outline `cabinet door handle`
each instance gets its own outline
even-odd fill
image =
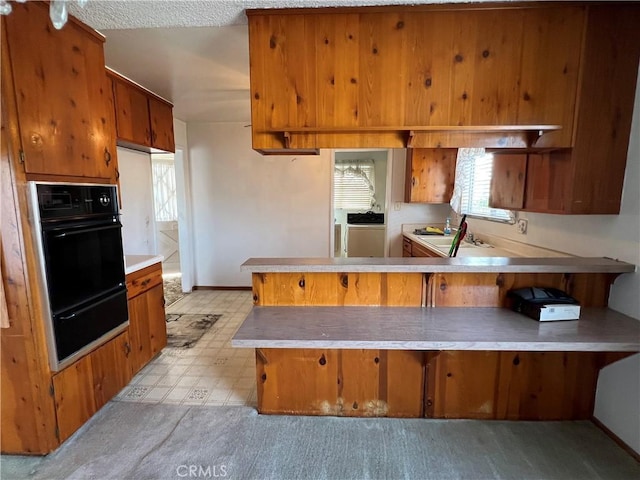
[[[148,278],[143,281],[142,280],[141,286],[144,287],[149,284],[149,282],[152,280]]]
[[[127,342],[124,343],[125,357],[128,357],[131,351],[131,347],[129,343]]]
[[[118,181],[120,177],[120,174],[118,168],[116,168],[115,171],[115,175],[116,181]]]
[[[415,187],[415,177],[412,177],[412,186]]]
[[[104,157],[105,159],[106,166],[110,166],[109,165],[111,161],[111,155],[107,148],[105,147]]]

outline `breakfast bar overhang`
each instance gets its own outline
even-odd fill
[[[607,307],[610,286],[618,275],[635,271],[634,265],[605,258],[270,258],[249,259],[241,268],[252,272],[254,308],[233,338],[232,346],[255,348],[259,413],[315,415],[544,420],[588,419],[592,417],[598,374],[602,367],[640,351],[640,322]],[[565,291],[581,303],[580,320],[541,323],[509,310],[508,290],[527,286],[552,287]]]

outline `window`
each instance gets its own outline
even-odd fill
[[[155,214],[156,221],[178,221],[177,208],[175,170],[175,165],[173,159],[153,158],[152,163],[152,171]]]
[[[335,165],[334,174],[334,209],[361,210],[370,210],[376,202],[375,197],[375,173],[373,160],[337,160]]]
[[[460,148],[458,152],[456,167],[456,177],[453,196],[451,203],[454,210],[462,214],[493,220],[513,222],[515,218],[512,211],[489,207],[490,184],[492,175],[493,159],[492,154],[487,154],[483,148]]]

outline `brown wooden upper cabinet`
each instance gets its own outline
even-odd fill
[[[17,112],[21,154],[27,179],[40,179],[44,176],[80,177],[94,181],[116,183],[117,171],[115,125],[110,84],[105,74],[103,45],[104,37],[72,18],[62,30],[55,30],[50,24],[48,3],[32,2],[21,4],[14,2],[12,14],[2,17],[3,43],[7,44],[2,56],[2,82],[12,86]]]
[[[405,195],[405,203],[449,203],[453,192],[457,153],[457,149],[443,149],[412,148],[407,149]]]
[[[536,212],[572,214],[619,214],[625,172],[640,52],[640,38],[637,34],[637,25],[640,20],[640,5],[619,5],[589,5],[586,21],[581,66],[579,104],[575,114],[572,149],[503,153],[495,152],[490,204],[495,207]]]
[[[257,150],[358,147],[411,147],[421,148],[480,146],[499,148],[540,146],[571,147],[583,40],[587,6],[537,6],[529,4],[525,6],[476,5],[472,8],[458,5],[383,7],[336,9],[248,10],[249,29],[253,148]],[[540,130],[548,132],[535,143]]]
[[[172,105],[168,102],[113,71],[107,69],[107,75],[112,79],[115,102],[115,110],[118,144],[131,148],[151,152],[166,151],[175,152]]]
[[[392,148],[437,149],[483,147],[529,155],[519,188],[510,176],[495,192],[494,202],[505,205],[522,204],[525,210],[575,214],[618,213],[626,163],[640,53],[637,26],[640,22],[640,5],[636,2],[590,2],[565,4],[532,3],[435,5],[317,9],[269,9],[248,11],[249,29],[253,148],[262,153],[293,151],[315,153],[318,148]],[[418,190],[407,189],[413,202]]]

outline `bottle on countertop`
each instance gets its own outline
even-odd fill
[[[451,227],[450,222],[451,224],[451,219],[448,217],[447,216],[444,230],[444,235],[450,235],[451,233]]]

